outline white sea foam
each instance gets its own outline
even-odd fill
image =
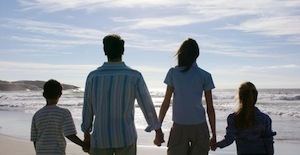
[[[264,89],[259,91],[257,107],[262,111],[270,115],[273,121],[274,130],[279,134],[274,138],[283,141],[287,140],[295,142],[300,142],[300,112],[300,89]],[[15,92],[0,92],[0,113],[5,111],[15,113],[17,112],[32,115],[39,109],[45,106],[45,100],[42,95],[42,91],[19,91]],[[227,115],[233,112],[237,109],[237,90],[228,89],[213,90],[213,99],[216,112],[217,128],[218,135],[223,135],[225,132]],[[59,102],[59,106],[68,108],[71,112],[76,123],[81,122],[83,101],[83,89],[72,90],[64,91],[62,96]],[[135,123],[138,130],[143,130],[147,125],[142,112],[137,104],[136,105]],[[159,109],[164,97],[164,91],[158,90],[150,91],[157,113],[159,112]],[[169,130],[172,124],[172,106],[166,114],[163,126],[163,130]],[[77,124],[78,128],[81,124]],[[204,107],[205,103],[203,103]]]
[[[292,117],[296,117],[300,118],[300,89],[265,89],[259,90],[258,101],[257,106],[267,113],[275,115],[285,116]],[[13,111],[25,111],[29,113],[34,113],[38,109],[45,105],[45,101],[42,95],[42,91],[19,91],[15,92],[0,92],[0,110]],[[215,108],[216,110],[227,111],[232,111],[236,109],[237,105],[237,100],[236,98],[237,94],[236,90],[230,89],[223,89],[219,90],[213,90],[213,97]],[[76,111],[75,117],[81,117],[81,112],[77,112],[82,109],[83,101],[83,89],[77,89],[73,90],[64,91],[59,103],[60,106],[68,108],[72,110]],[[163,100],[164,92],[155,90],[156,91],[150,91],[155,107],[159,108]],[[138,105],[135,106],[138,108]]]

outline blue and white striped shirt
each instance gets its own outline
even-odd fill
[[[76,130],[75,125],[70,112],[68,109],[58,107],[57,105],[47,105],[42,108],[35,113],[32,119],[31,132],[31,141],[36,142],[36,154],[44,154],[61,155],[65,154],[66,145],[65,136],[76,134]]]
[[[117,63],[110,63],[106,62],[96,70],[92,71],[88,76],[86,82],[84,97],[84,102],[82,115],[83,117],[81,128],[84,133],[93,131],[91,138],[91,148],[116,148],[129,146],[136,142],[137,136],[134,120],[134,104],[136,99],[144,115],[149,126],[144,130],[149,132],[155,129],[159,129],[161,125],[158,120],[156,112],[146,84],[141,73],[128,67],[123,62]]]

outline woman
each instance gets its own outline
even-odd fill
[[[257,97],[258,93],[255,86],[250,82],[245,82],[240,85],[239,90],[239,107],[237,111],[229,115],[227,119],[228,127],[227,125],[225,138],[221,141],[217,143],[217,147],[223,148],[233,143],[233,141],[236,141],[237,151],[238,155],[274,155],[273,140],[273,136],[277,134],[272,131],[272,122],[270,118],[267,114],[261,112],[255,105],[257,101]]]
[[[196,61],[199,55],[199,48],[197,42],[189,37],[188,39],[183,42],[177,53],[178,65],[168,71],[167,75],[164,81],[167,85],[165,97],[162,103],[159,115],[159,120],[163,123],[165,115],[170,105],[171,98],[173,94],[173,124],[168,143],[168,155],[207,155],[209,150],[209,132],[206,120],[205,110],[202,104],[202,97],[203,91],[205,96],[207,112],[208,116],[212,135],[211,142],[216,143],[215,122],[215,113],[213,105],[212,94],[211,90],[215,87],[210,73],[198,67]]]

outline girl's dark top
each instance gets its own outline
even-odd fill
[[[255,108],[255,118],[254,125],[250,128],[244,129],[240,129],[236,127],[236,114],[234,113],[230,114],[227,119],[228,127],[227,125],[225,138],[221,141],[217,143],[217,147],[223,148],[233,143],[233,141],[236,141],[237,153],[240,154],[265,154],[272,155],[274,154],[274,150],[273,143],[274,143],[273,138],[276,134],[277,133],[272,131],[272,121],[270,117],[266,114],[262,112],[256,107]]]

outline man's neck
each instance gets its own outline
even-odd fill
[[[108,62],[113,63],[117,63],[122,62],[122,58],[117,58],[115,59],[108,59]]]

